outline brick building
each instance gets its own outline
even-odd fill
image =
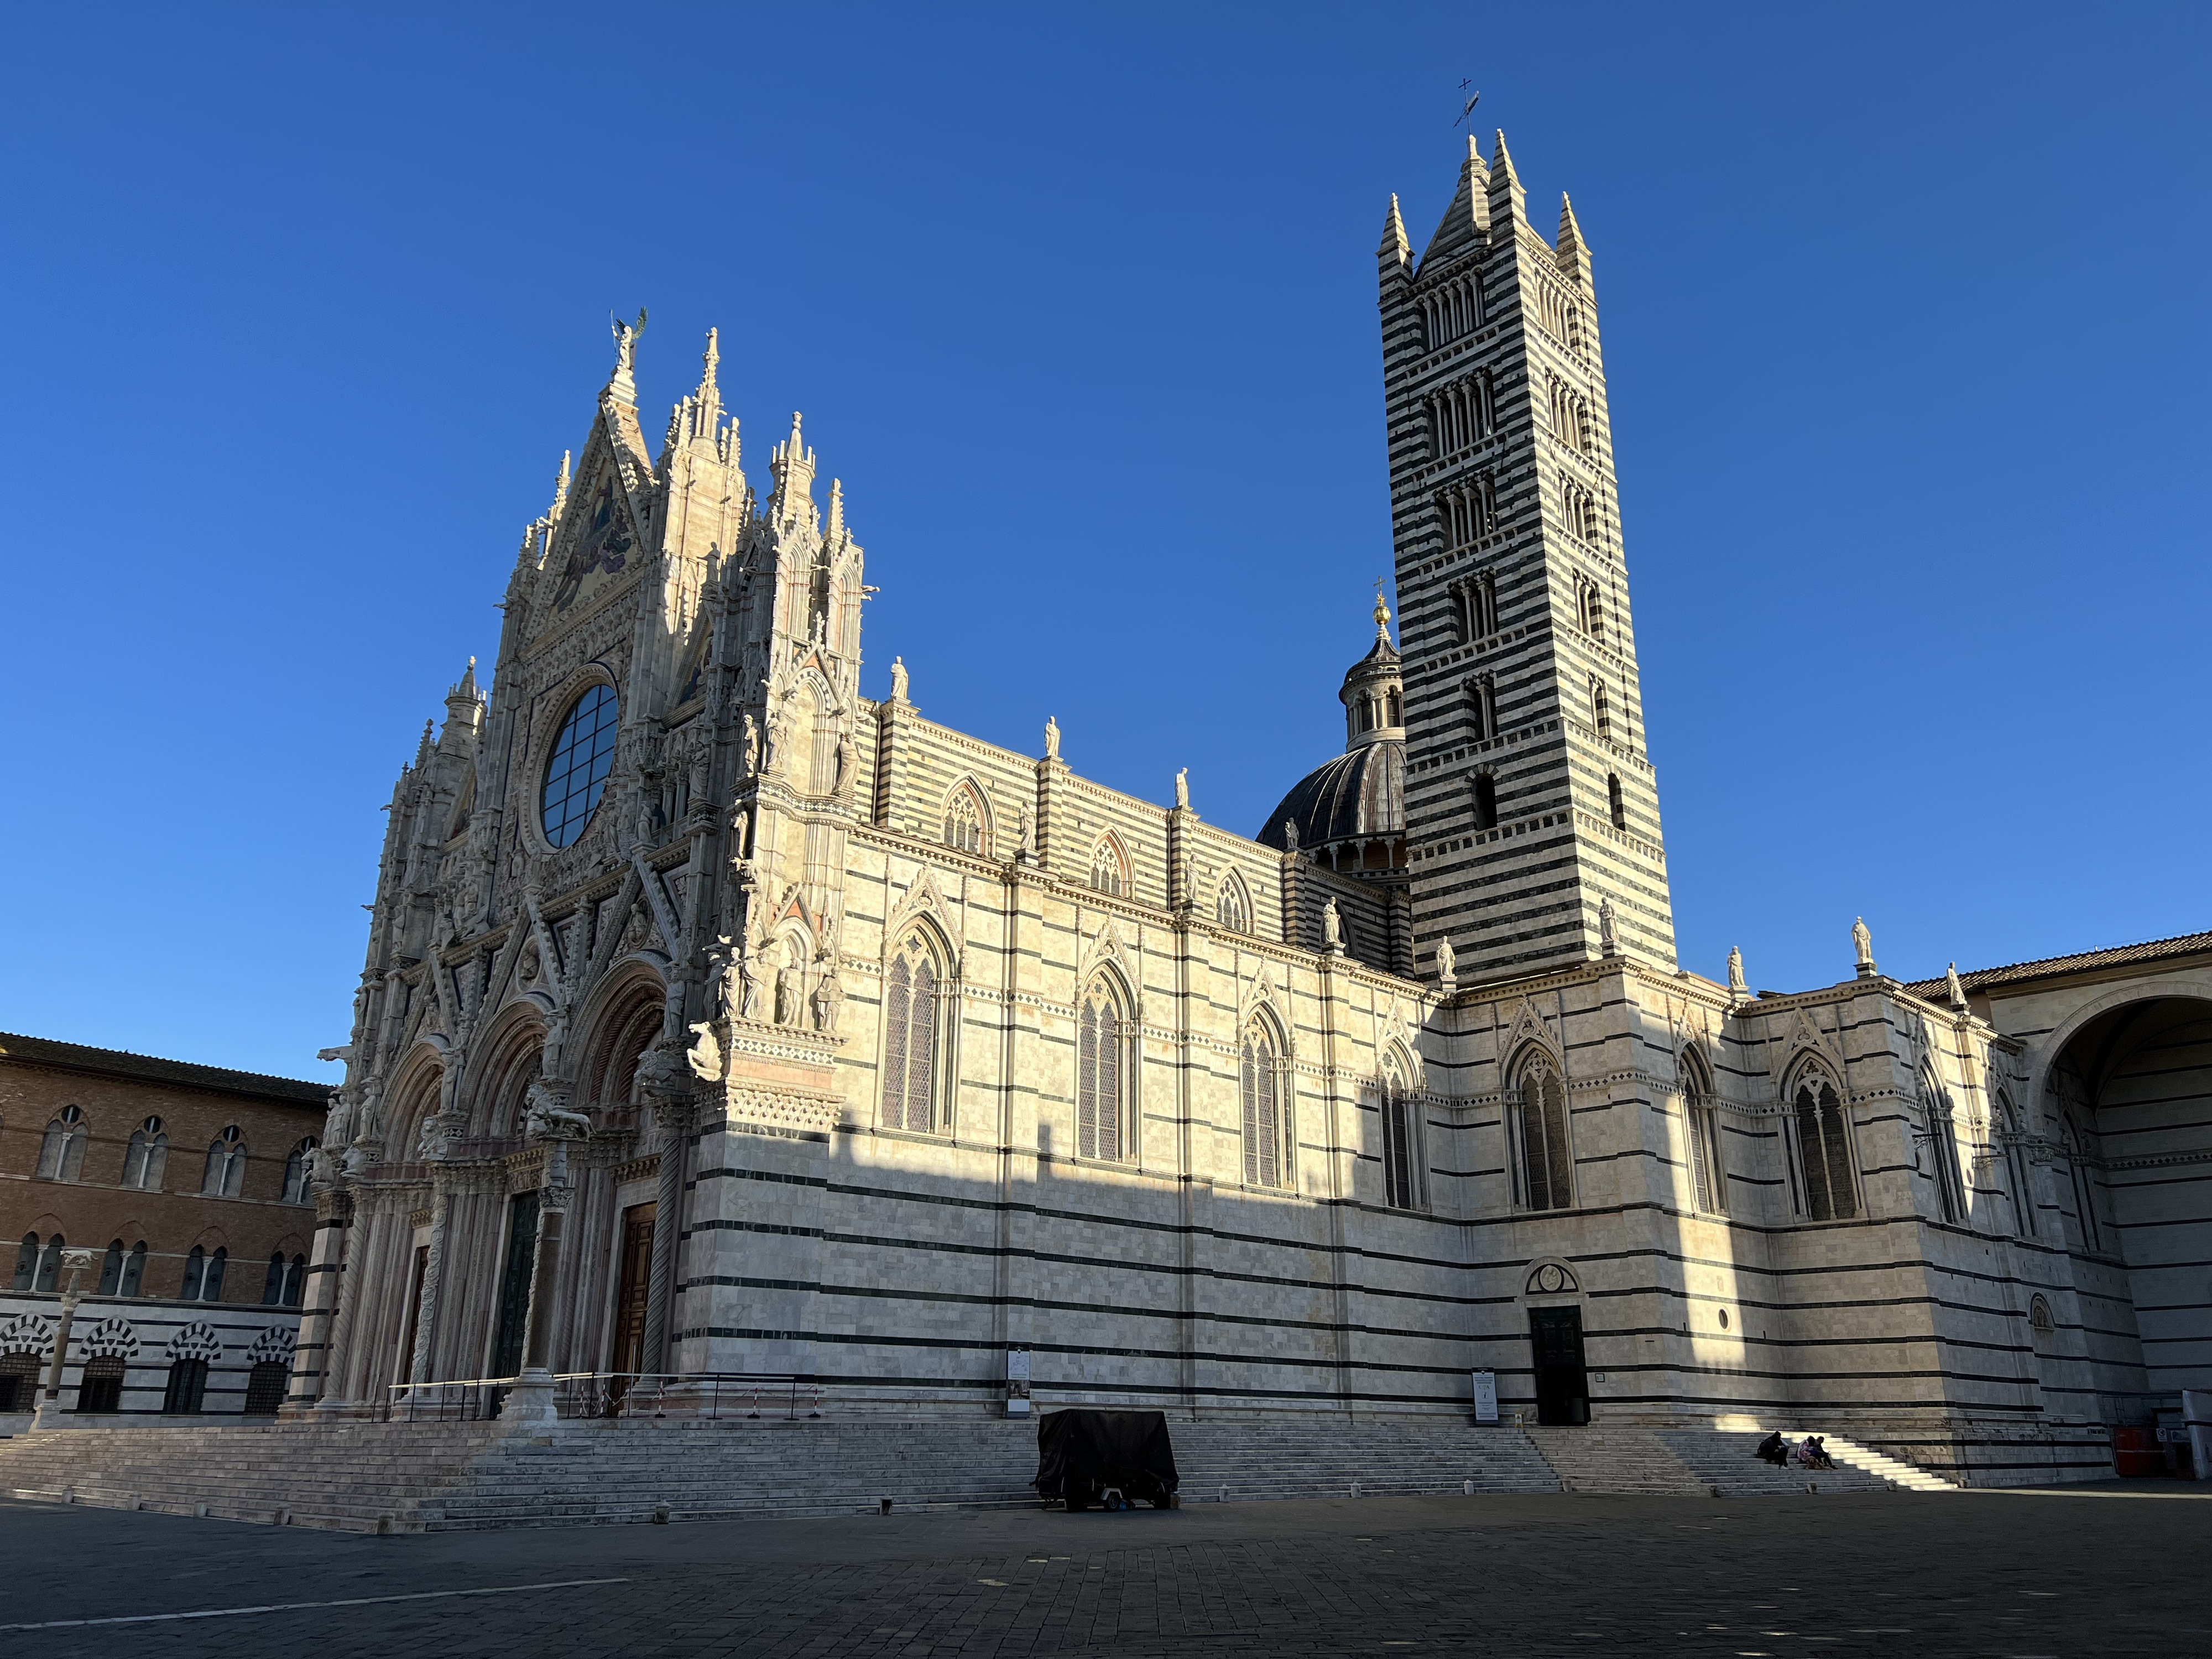
[[[238,1412],[246,1406],[256,1365],[283,1365],[291,1352],[313,1221],[307,1168],[328,1097],[325,1086],[31,1037],[0,1034],[0,1272],[13,1272],[0,1289],[0,1416],[28,1410],[36,1378],[43,1376],[74,1252],[82,1301],[74,1319],[62,1404],[101,1413]]]

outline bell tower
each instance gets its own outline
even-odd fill
[[[1488,166],[1470,137],[1455,198],[1424,253],[1414,259],[1394,196],[1378,255],[1383,371],[1407,732],[1406,798],[1417,959],[1425,977],[1439,939],[1449,938],[1461,981],[1534,972],[1619,951],[1673,968],[1674,944],[1655,775],[1647,751],[1589,249],[1565,198],[1555,246],[1525,222],[1525,197],[1501,131]]]

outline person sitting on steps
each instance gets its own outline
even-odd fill
[[[1788,1460],[1788,1454],[1783,1437],[1778,1431],[1771,1433],[1755,1449],[1754,1455],[1762,1460],[1778,1466],[1785,1466]]]

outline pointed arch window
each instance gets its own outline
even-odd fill
[[[40,1237],[34,1231],[25,1234],[20,1243],[12,1281],[11,1289],[19,1291],[32,1290],[36,1277],[40,1255]]]
[[[1241,933],[1250,932],[1252,926],[1252,905],[1241,878],[1232,872],[1224,878],[1218,890],[1216,903],[1217,921],[1223,928]]]
[[[1541,1210],[1569,1207],[1572,1203],[1572,1162],[1564,1083],[1558,1067],[1547,1054],[1534,1054],[1522,1066],[1512,1117],[1519,1200],[1526,1209]]]
[[[1243,1125],[1243,1169],[1244,1185],[1276,1188],[1285,1183],[1288,1161],[1285,1155],[1290,1115],[1285,1085],[1287,1080],[1279,1045],[1264,1020],[1255,1019],[1247,1029],[1242,1048],[1240,1085]]]
[[[1955,1120],[1951,1097],[1929,1073],[1922,1075],[1922,1094],[1928,1121],[1928,1137],[1931,1148],[1932,1175],[1937,1188],[1939,1204],[1944,1220],[1956,1224],[1966,1219],[1967,1209],[1961,1169],[1958,1155]]]
[[[1134,1027],[1112,984],[1102,975],[1085,995],[1079,1015],[1078,1155],[1116,1162],[1130,1155],[1133,1115],[1130,1103],[1135,1068]]]
[[[1626,830],[1627,820],[1623,787],[1617,774],[1608,774],[1607,784],[1609,818],[1613,827],[1619,830]]]
[[[210,1146],[204,1166],[202,1195],[238,1198],[241,1194],[246,1161],[246,1152],[242,1131],[237,1125],[228,1126]]]
[[[288,1158],[283,1177],[283,1202],[305,1204],[313,1201],[311,1188],[313,1153],[318,1149],[319,1142],[315,1136],[305,1137]]]
[[[1423,1122],[1418,1101],[1395,1065],[1384,1068],[1381,1084],[1379,1106],[1385,1200],[1389,1206],[1401,1209],[1416,1209],[1422,1200],[1425,1174]]]
[[[2070,1122],[2062,1126],[2061,1138],[2073,1194],[2076,1224],[2082,1247],[2090,1252],[2101,1252],[2101,1237],[2094,1200],[2094,1177],[2086,1139]]]
[[[126,1152],[122,1183],[123,1188],[158,1192],[161,1186],[169,1143],[161,1118],[150,1115],[132,1135]]]
[[[68,1104],[46,1127],[37,1169],[38,1178],[69,1182],[78,1181],[88,1134],[88,1127],[79,1107]]]
[[[1678,1085],[1683,1100],[1685,1131],[1695,1208],[1705,1213],[1719,1214],[1726,1212],[1726,1171],[1722,1160],[1711,1079],[1702,1058],[1694,1049],[1684,1048],[1677,1056]]]
[[[927,1133],[938,1127],[942,1047],[941,971],[926,939],[917,929],[895,954],[885,981],[882,1123],[889,1127]]]
[[[1128,888],[1127,866],[1112,837],[1102,838],[1095,849],[1091,868],[1090,884],[1095,890],[1112,896],[1122,896]]]
[[[1832,1081],[1819,1070],[1809,1070],[1802,1076],[1792,1097],[1791,1127],[1801,1181],[1799,1195],[1801,1212],[1814,1222],[1852,1218],[1857,1212],[1848,1127],[1841,1099]]]
[[[947,799],[943,823],[943,844],[955,850],[980,856],[985,852],[981,809],[972,789],[964,784],[956,788]]]
[[[296,1253],[289,1257],[280,1249],[271,1255],[265,1275],[262,1299],[263,1306],[296,1306],[300,1304],[306,1266],[305,1255]]]
[[[187,1254],[179,1295],[181,1300],[221,1302],[228,1256],[227,1247],[219,1246],[211,1253],[196,1243]]]
[[[2025,1238],[2036,1236],[2033,1194],[2019,1115],[2002,1091],[1996,1095],[1995,1117],[1996,1128],[2002,1145],[2015,1233]]]
[[[1602,741],[1611,741],[1608,696],[1603,682],[1593,677],[1590,682],[1590,705],[1592,726],[1596,737]]]

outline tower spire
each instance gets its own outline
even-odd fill
[[[1589,274],[1589,249],[1582,236],[1568,195],[1563,191],[1555,255],[1560,269],[1579,281],[1587,281]]]
[[[1525,222],[1526,191],[1517,178],[1502,128],[1495,132],[1494,152],[1489,175],[1489,216],[1493,227],[1508,228]]]

